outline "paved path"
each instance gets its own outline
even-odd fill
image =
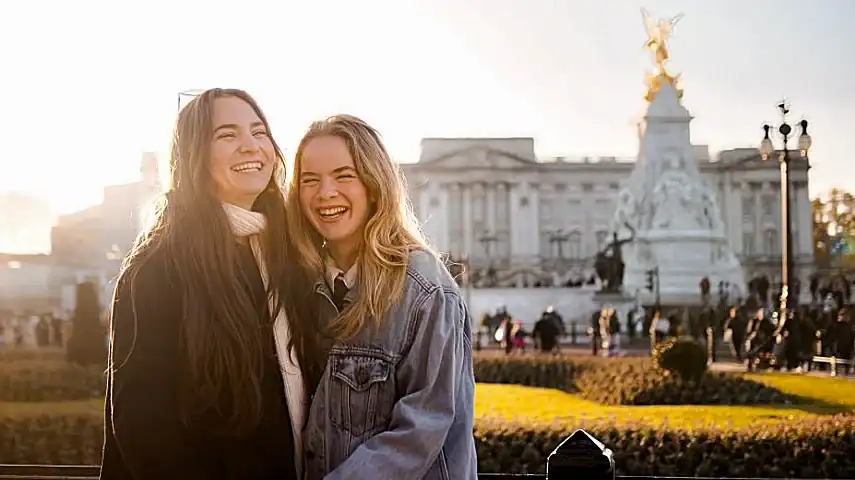
[[[746,372],[746,367],[742,364],[734,362],[719,362],[711,365],[711,370],[725,372]],[[809,372],[801,371],[791,371],[781,370],[778,372],[793,375],[806,375],[820,377],[831,378],[830,371],[813,370]],[[851,381],[855,381],[855,373],[851,372],[848,376],[844,374],[842,367],[838,372],[837,378],[845,379]]]

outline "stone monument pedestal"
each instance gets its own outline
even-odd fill
[[[690,306],[699,306],[702,302],[699,283],[705,276],[715,292],[720,282],[741,286],[745,283],[743,269],[729,247],[725,236],[708,230],[683,231],[651,230],[639,236],[636,241],[635,252],[654,258],[659,272],[659,295],[661,305]],[[656,293],[646,290],[646,272],[655,265],[645,262],[633,262],[627,267],[625,281],[628,286],[645,286],[641,296],[645,302],[652,304]]]
[[[616,307],[626,305],[632,305],[635,301],[635,296],[622,291],[618,292],[600,291],[596,291],[591,298],[593,303],[597,305],[610,306]]]

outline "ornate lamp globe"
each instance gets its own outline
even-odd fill
[[[802,129],[802,132],[799,138],[799,147],[800,153],[802,157],[807,157],[809,151],[812,144],[812,139],[807,131],[808,124],[807,120],[803,120],[799,123]]]
[[[770,134],[771,126],[765,124],[763,127],[765,133],[760,145],[759,149],[763,160],[767,160],[771,155],[774,151],[774,146],[771,141]]]

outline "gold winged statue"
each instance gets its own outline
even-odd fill
[[[667,83],[677,88],[677,82],[679,75],[673,76],[669,75],[665,68],[665,63],[669,58],[669,52],[667,47],[667,43],[673,31],[674,27],[683,16],[683,13],[669,19],[654,20],[647,10],[642,7],[641,12],[644,22],[647,35],[647,40],[643,47],[652,51],[657,70],[656,74],[647,74],[648,94],[647,92],[646,99],[651,102],[663,83]],[[678,95],[682,98],[682,91],[678,89]]]

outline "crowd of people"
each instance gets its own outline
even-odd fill
[[[0,312],[0,345],[45,347],[52,346],[62,347],[67,336],[68,325],[60,316],[49,313],[45,314],[38,314],[26,312],[22,314],[16,314],[8,312],[4,313]]]
[[[746,298],[736,298],[731,302],[728,294],[719,295],[716,304],[709,303],[709,281],[701,282],[704,303],[699,307],[681,307],[666,309],[632,307],[622,320],[616,308],[606,305],[591,313],[585,332],[593,355],[611,356],[623,354],[622,347],[624,341],[633,344],[647,336],[652,351],[656,344],[673,337],[688,337],[696,339],[707,347],[709,362],[717,361],[719,347],[726,345],[735,361],[746,364],[748,369],[771,368],[801,371],[812,366],[814,356],[819,356],[852,362],[855,349],[855,313],[849,306],[851,284],[840,276],[825,279],[818,277],[811,281],[811,303],[792,306],[781,319],[777,308],[779,292],[774,293],[767,279],[759,277],[749,282]],[[494,313],[483,314],[480,326],[490,334],[490,341],[497,343],[508,353],[526,351],[526,338],[531,338],[536,350],[551,353],[560,352],[561,339],[568,334],[565,319],[550,305],[536,321],[531,331],[527,331],[522,321],[512,316],[503,306]],[[845,373],[851,371],[848,363],[840,362]]]

